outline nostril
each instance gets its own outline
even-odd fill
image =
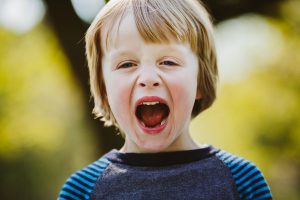
[[[142,87],[145,87],[149,84],[142,83],[138,84]],[[159,86],[159,83],[157,82],[155,83],[153,83],[152,86],[155,87]]]

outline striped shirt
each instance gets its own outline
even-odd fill
[[[71,175],[61,189],[58,200],[104,199],[201,199],[205,200],[214,199],[222,199],[265,200],[272,199],[271,192],[263,175],[257,167],[252,163],[243,158],[231,154],[223,150],[217,149],[212,146],[208,146],[204,148],[194,150],[159,153],[122,153],[116,150],[112,150],[93,163]]]

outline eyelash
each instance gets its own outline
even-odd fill
[[[125,69],[130,68],[136,66],[136,64],[132,62],[124,62],[120,64],[117,66],[117,69]],[[159,63],[160,65],[171,66],[177,66],[179,65],[175,62],[170,60],[166,60],[164,61],[163,61]]]
[[[125,63],[121,63],[121,64],[117,66],[117,70],[118,69],[124,68],[123,69],[129,68],[137,65],[131,62],[123,62]],[[131,66],[128,66],[129,65]]]
[[[167,60],[160,62],[160,64],[170,66],[178,66],[178,64],[176,62],[168,60]]]

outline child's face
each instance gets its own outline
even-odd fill
[[[103,69],[103,74],[106,87],[107,95],[110,107],[121,129],[126,134],[125,143],[123,150],[127,152],[155,152],[177,150],[191,149],[196,148],[195,144],[189,134],[189,125],[191,118],[191,114],[195,99],[200,97],[197,88],[198,61],[197,56],[193,53],[188,44],[176,43],[146,43],[139,34],[132,14],[127,14],[122,20],[118,32],[110,45],[108,49],[103,48],[104,52],[102,63]],[[105,41],[104,35],[101,41]]]

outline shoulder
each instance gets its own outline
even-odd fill
[[[215,155],[227,166],[231,173],[241,199],[245,199],[249,200],[253,199],[258,200],[262,200],[273,199],[271,194],[270,189],[263,175],[259,169],[251,162],[241,157],[236,156],[223,150],[218,150]]]
[[[100,159],[96,161],[84,168],[76,172],[69,177],[63,186],[59,194],[58,200],[73,200],[90,199],[90,195],[93,190],[94,187],[99,176],[101,176],[104,171],[108,166],[111,163],[105,157],[101,157]]]

